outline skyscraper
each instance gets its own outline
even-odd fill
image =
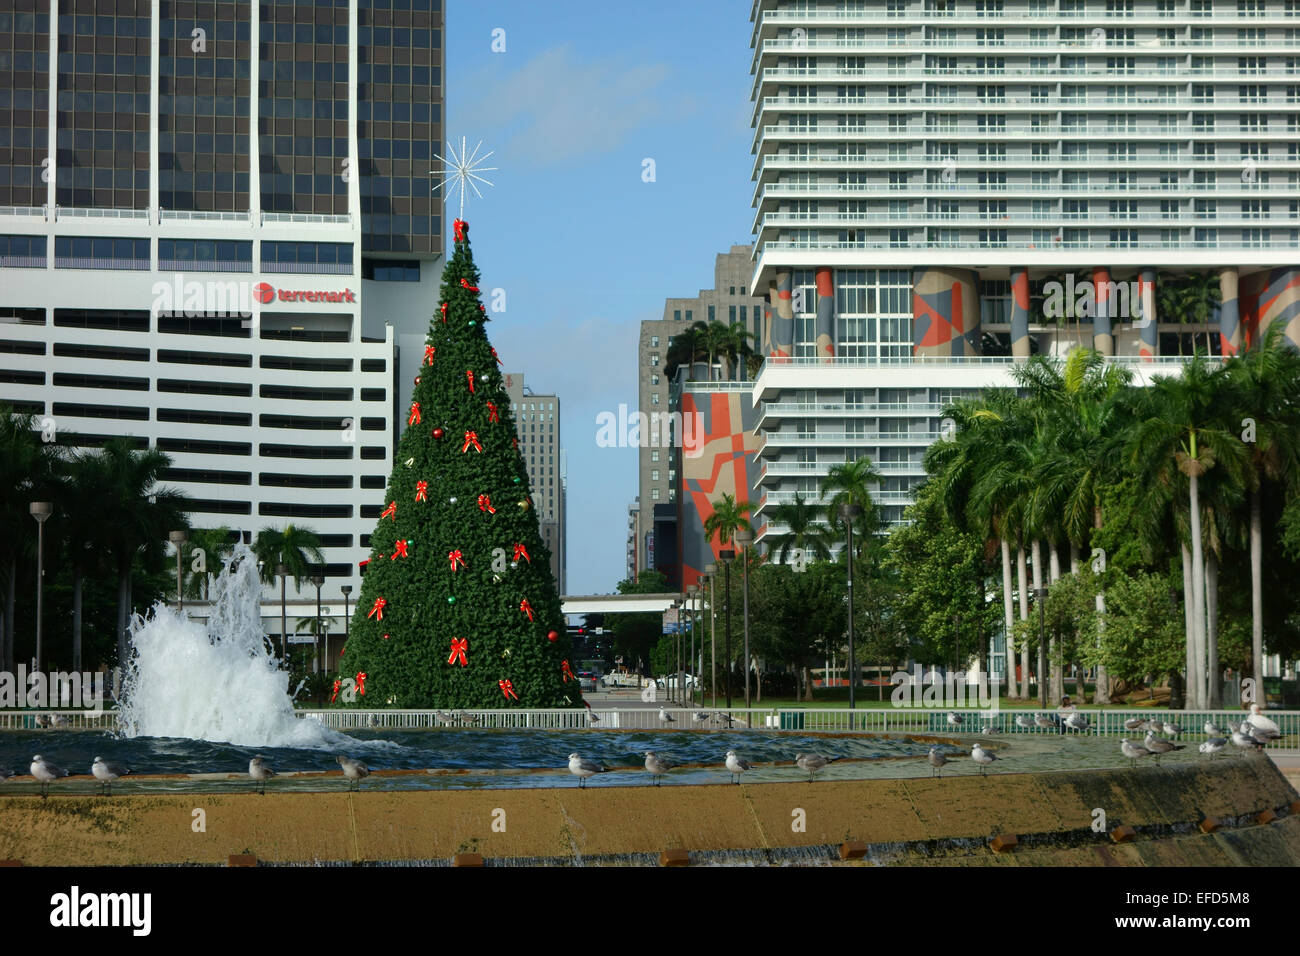
[[[527,468],[532,492],[532,505],[536,510],[542,537],[551,553],[551,569],[560,593],[565,594],[566,498],[567,471],[560,429],[560,399],[556,394],[540,395],[525,386],[523,373],[506,373],[505,382],[518,428],[518,447]]]
[[[198,527],[232,526],[248,538],[264,526],[309,525],[324,541],[330,592],[356,579],[381,498],[436,293],[443,227],[429,172],[443,136],[442,6],[439,0],[208,0],[20,0],[0,20],[0,399],[48,420],[63,438],[92,446],[119,434],[167,452],[175,463],[166,481],[195,498],[191,522]]]

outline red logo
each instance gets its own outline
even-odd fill
[[[253,287],[253,295],[256,300],[263,304],[272,302],[275,297],[275,288],[265,282],[261,282]]]
[[[279,289],[265,282],[260,282],[252,288],[253,297],[263,305],[276,300],[288,302],[356,302],[355,293],[349,288],[339,291],[291,290]]]

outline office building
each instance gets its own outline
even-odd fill
[[[505,373],[505,384],[518,430],[518,449],[527,468],[534,507],[538,518],[542,539],[551,554],[551,569],[559,594],[565,594],[566,499],[567,467],[561,439],[560,399],[556,394],[538,395],[526,386],[523,373]]]

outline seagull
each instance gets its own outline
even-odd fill
[[[436,713],[438,719],[444,723],[449,725],[456,722],[456,717],[441,710],[437,710]]]
[[[718,712],[715,716],[728,727],[734,726],[734,718],[727,712]]]
[[[996,724],[988,724],[982,728],[981,732],[987,735],[998,734],[1002,732],[1000,727]]]
[[[1229,741],[1223,737],[1211,737],[1199,745],[1199,752],[1205,754],[1210,754],[1211,758],[1219,752],[1223,750]]]
[[[68,771],[45,760],[40,754],[33,756],[30,768],[30,773],[41,785],[42,798],[48,798],[48,784],[59,777],[69,776]]]
[[[1078,711],[1074,711],[1067,716],[1064,722],[1065,726],[1077,732],[1086,732],[1089,728],[1090,724],[1089,719],[1086,715]]]
[[[1135,767],[1137,759],[1146,756],[1150,755],[1151,751],[1144,746],[1133,743],[1127,739],[1121,739],[1121,751],[1123,755],[1131,760],[1131,766]]]
[[[752,769],[752,764],[745,759],[738,756],[734,750],[729,750],[726,755],[725,765],[732,775],[733,779],[732,783],[739,783],[739,778],[741,774]]]
[[[1218,727],[1211,721],[1207,720],[1204,725],[1204,733],[1209,737],[1226,737],[1228,732]]]
[[[336,758],[342,769],[343,775],[350,781],[355,782],[355,786],[350,785],[350,789],[359,789],[360,781],[371,773],[367,765],[360,761],[343,755],[338,755]]]
[[[1147,728],[1147,722],[1144,718],[1134,717],[1124,721],[1124,728],[1130,732],[1140,732]]]
[[[932,746],[929,750],[927,758],[932,767],[932,776],[941,776],[941,769],[948,761],[947,757],[942,753],[938,751],[937,747]]]
[[[1164,733],[1164,724],[1157,718],[1150,718],[1148,721],[1148,733],[1152,733],[1159,734]]]
[[[1047,730],[1056,730],[1061,720],[1054,715],[1041,714],[1035,714],[1034,719],[1035,724],[1040,728]]]
[[[1248,721],[1243,721],[1241,728],[1242,732],[1250,736],[1258,743],[1262,746],[1266,745],[1273,740],[1281,738],[1281,734],[1276,731],[1270,731],[1262,729],[1257,726],[1253,725]]]
[[[1252,703],[1251,708],[1251,714],[1246,720],[1255,727],[1280,737],[1280,729],[1276,723],[1262,714],[1261,708],[1258,703]]]
[[[698,723],[703,723],[710,719],[710,714],[706,712],[702,712],[693,713],[692,718],[693,722]]]
[[[50,727],[54,729],[62,729],[70,726],[70,722],[66,716],[59,714],[54,714],[49,717],[50,723]]]
[[[255,784],[260,782],[261,788],[260,792],[265,796],[265,789],[266,781],[275,774],[272,768],[264,762],[264,758],[259,755],[250,760],[248,774]]]
[[[667,712],[665,708],[661,706],[659,710],[659,718],[662,723],[672,723],[676,720]]]
[[[1143,746],[1153,755],[1157,757],[1166,753],[1176,750],[1183,749],[1183,745],[1178,745],[1162,738],[1157,737],[1149,730],[1143,742]]]
[[[1231,733],[1231,740],[1234,745],[1244,750],[1251,749],[1262,749],[1262,744],[1253,737],[1250,733],[1246,732],[1239,728]],[[1249,721],[1243,722],[1243,727],[1249,726]]]
[[[821,755],[813,753],[814,754],[800,754],[796,755],[795,763],[802,769],[809,773],[809,782],[813,782],[813,774],[829,763],[841,758],[833,757],[828,758]]]
[[[105,792],[111,796],[112,783],[117,779],[130,773],[129,769],[117,764],[104,761],[102,757],[95,756],[91,770],[94,777],[101,782],[101,792]]]
[[[606,768],[596,762],[581,757],[577,752],[569,754],[568,770],[579,778],[579,788],[585,788],[585,779],[597,773],[606,772]]]
[[[593,711],[589,702],[584,699],[583,702],[586,707],[590,721],[593,723],[598,723],[600,719]]]
[[[676,764],[660,756],[653,751],[645,751],[645,768],[651,774],[656,786],[661,786],[662,777]]]
[[[1015,717],[1015,725],[1026,730],[1031,730],[1035,727],[1034,722],[1029,716],[1022,714],[1017,714]]]
[[[1164,733],[1175,738],[1179,736],[1184,732],[1184,728],[1177,724],[1167,721],[1164,724]]]
[[[42,729],[49,728],[51,725],[50,716],[47,714],[37,714],[35,718],[35,723],[37,727]]]
[[[984,750],[977,742],[972,748],[971,757],[980,767],[981,775],[984,775],[987,765],[998,759],[996,755],[989,751]]]
[[[949,712],[946,718],[947,722],[950,727],[960,727],[963,723],[963,717],[955,712]]]

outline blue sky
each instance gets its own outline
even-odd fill
[[[625,574],[627,507],[636,495],[636,449],[596,447],[596,415],[637,403],[636,346],[640,321],[661,317],[665,297],[690,296],[712,285],[715,254],[751,240],[749,3],[739,0],[657,0],[647,3],[578,0],[474,2],[453,0],[447,6],[447,139],[496,151],[486,165],[499,167],[483,199],[467,197],[466,214],[484,289],[504,288],[507,311],[496,315],[488,331],[507,371],[522,371],[534,392],[560,394],[562,443],[568,454],[568,593],[608,593]],[[504,30],[505,52],[492,52],[493,30]],[[641,179],[645,158],[655,161],[655,182]]]

